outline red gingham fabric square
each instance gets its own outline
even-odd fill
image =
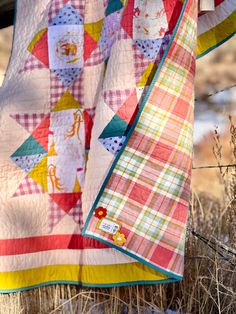
[[[105,90],[103,93],[104,100],[107,105],[116,113],[121,106],[130,95],[133,90],[134,89],[126,89],[122,90]]]
[[[53,108],[57,102],[67,90],[68,90],[79,104],[82,105],[84,104],[84,100],[83,81],[83,72],[82,72],[79,77],[76,78],[72,86],[68,87],[70,88],[65,87],[55,74],[51,73],[50,74],[50,90],[51,108]]]
[[[67,89],[58,78],[55,74],[51,73],[50,74],[50,94],[51,106],[51,110],[55,105],[55,104],[61,97],[65,92]]]
[[[138,49],[136,44],[133,44],[134,56],[134,62],[135,74],[136,82],[137,84],[140,80],[144,72],[147,68],[151,61],[147,59],[144,55],[144,54],[141,53],[139,49]]]
[[[50,198],[49,199],[49,214],[48,218],[49,220],[49,224],[48,226],[50,231],[67,215],[71,216],[75,222],[75,223],[79,225],[82,230],[83,225],[82,208],[82,204],[81,200],[79,200],[75,207],[71,208],[69,212],[67,213],[62,209]]]
[[[84,66],[86,67],[87,66],[94,66],[100,64],[104,62],[104,56],[99,46],[97,46],[94,51],[93,51],[89,57],[85,62]]]
[[[37,69],[47,69],[48,67],[37,59],[35,56],[31,55],[30,55],[25,62],[24,67],[19,70],[19,74],[20,73],[28,71],[31,71]]]
[[[79,199],[75,207],[72,208],[68,213],[68,215],[72,217],[76,224],[77,223],[82,229],[83,225],[83,218],[82,207],[82,203],[80,199]]]
[[[30,114],[26,113],[27,114],[18,114],[12,115],[11,113],[10,117],[16,120],[18,124],[25,128],[31,134],[42,121],[44,119],[47,114],[43,113],[34,113]]]
[[[68,88],[69,91],[78,103],[83,106],[84,104],[84,87],[83,82],[84,72],[82,71],[80,75],[75,80],[73,84],[73,85]]]
[[[53,0],[50,5],[50,6],[48,14],[48,22],[51,23],[54,18],[58,15],[60,9],[64,7],[68,2],[70,0]]]
[[[48,218],[49,224],[48,222],[49,232],[51,232],[55,226],[59,223],[66,214],[66,212],[62,209],[50,198],[49,199],[49,213]]]
[[[53,0],[51,3],[48,14],[48,22],[51,23],[54,18],[58,15],[60,9],[61,9],[66,5],[68,4],[72,6],[76,9],[77,9],[80,14],[84,16],[85,0]]]
[[[20,184],[15,192],[12,196],[12,197],[16,197],[24,195],[33,194],[45,193],[45,192],[42,187],[37,184],[34,180],[27,176]]]

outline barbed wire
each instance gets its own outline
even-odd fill
[[[225,165],[214,165],[198,166],[193,166],[192,168],[193,170],[200,169],[208,169],[223,168],[227,168],[236,167],[236,164],[229,164]],[[228,90],[232,89],[232,88],[236,87],[236,84],[235,84],[233,85],[232,85],[223,89],[215,91],[214,93],[208,94],[207,93],[206,98],[210,97],[225,91]],[[201,99],[195,98],[195,101],[197,101]]]
[[[236,265],[235,263],[232,263],[231,259],[232,257],[236,257],[236,250],[233,249],[227,246],[218,240],[216,239],[212,240],[208,238],[207,238],[196,231],[194,229],[187,227],[188,232],[189,231],[196,237],[214,251],[222,258],[230,264],[235,267]],[[224,254],[221,252],[220,252],[218,248],[220,248],[225,254]],[[231,257],[227,256],[224,255],[227,254],[230,255],[231,255]],[[195,258],[204,258],[198,256]],[[195,257],[190,257],[193,258]]]
[[[221,89],[209,94],[205,95],[204,96],[201,100],[201,98],[196,98],[193,100],[197,101],[200,101],[208,98],[212,96],[216,95],[225,91],[227,91],[235,87],[236,87],[236,84],[230,86],[228,87],[223,88],[225,89]]]
[[[236,250],[233,249],[216,239],[213,240],[206,237],[199,233],[195,230],[191,228],[187,227],[187,230],[192,233],[191,234],[197,238],[210,248],[212,250],[215,252],[223,259],[231,265],[235,267],[236,267],[236,263],[232,263],[231,258],[235,258],[236,256]],[[193,170],[202,169],[208,169],[225,168],[229,168],[236,167],[236,164],[229,164],[225,165],[215,165],[197,166],[193,166],[192,168]],[[235,84],[207,95],[205,95],[205,99],[233,88],[236,87],[236,84]],[[207,258],[207,256],[189,256],[186,258],[193,259],[198,259]],[[195,97],[195,101],[198,101],[202,99],[196,98]],[[231,257],[227,256],[225,255],[230,255]]]
[[[236,167],[236,164],[229,164],[227,165],[212,165],[202,166],[192,167],[193,170],[200,169],[206,169],[211,168],[209,169],[220,168],[225,168]]]

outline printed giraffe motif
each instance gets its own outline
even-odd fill
[[[84,122],[83,113],[79,108],[77,111],[73,113],[74,122],[73,123],[70,130],[64,137],[65,140],[76,135],[77,135],[79,142],[82,143],[81,139],[79,135],[80,127],[81,127],[81,123]]]
[[[64,191],[64,187],[62,186],[60,182],[60,178],[58,176],[57,178],[56,171],[56,166],[52,164],[48,166],[48,173],[52,187],[53,194],[54,192],[55,194],[55,190],[62,191]]]

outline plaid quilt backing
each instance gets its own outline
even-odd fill
[[[190,1],[186,5],[170,46],[162,64],[160,64],[145,99],[140,107],[132,128],[129,133],[122,149],[113,163],[109,172],[84,226],[83,235],[95,238],[131,256],[155,269],[178,279],[183,275],[186,221],[190,194],[190,184],[192,164],[194,99],[194,90],[193,86],[195,69],[195,62],[197,18],[197,1]]]

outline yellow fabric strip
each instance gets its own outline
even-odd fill
[[[47,266],[33,269],[10,272],[0,272],[0,291],[3,292],[7,290],[16,290],[43,284],[57,282],[66,282],[66,281],[78,283],[78,278],[80,278],[82,284],[87,285],[115,285],[121,283],[125,283],[143,281],[159,281],[169,279],[171,278],[150,268],[145,265],[138,263],[133,263],[129,264],[105,265],[93,266],[95,265],[59,265]]]
[[[28,48],[27,48],[29,52],[32,52],[34,48],[34,47],[39,40],[40,40],[43,35],[47,30],[47,28],[43,28],[45,29],[40,30],[34,37],[30,44],[29,44]]]
[[[214,48],[218,46],[235,33],[236,29],[236,11],[234,11],[230,16],[221,23],[214,27],[208,31],[198,36],[197,43],[197,55],[198,57],[205,54],[206,53]]]

